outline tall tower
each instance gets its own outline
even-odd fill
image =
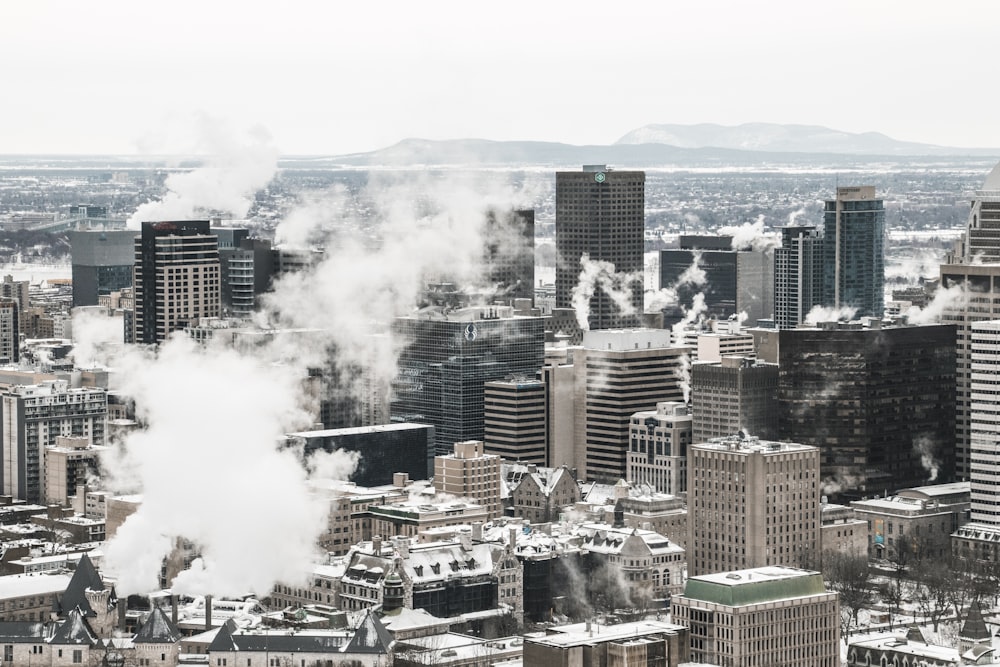
[[[966,236],[964,242],[960,261],[966,263],[991,263],[1000,262],[1000,164],[997,164],[987,177],[981,189],[976,191],[971,207]]]
[[[680,370],[689,348],[672,345],[670,331],[655,329],[589,331],[584,335],[583,348],[574,355],[575,383],[575,460],[581,479],[613,483],[625,477],[630,440],[629,432],[632,415],[636,412],[654,410],[659,402],[679,402],[683,399]]]
[[[825,304],[836,308],[847,307],[855,308],[857,316],[882,317],[884,309],[884,247],[885,215],[882,199],[876,199],[874,186],[837,187],[836,199],[825,201],[824,220],[824,266]]]
[[[134,343],[161,343],[173,331],[181,330],[203,318],[220,316],[220,262],[217,236],[211,233],[209,220],[185,221],[143,222],[141,233],[135,241],[134,289],[135,293]]]
[[[813,306],[821,304],[823,297],[823,263],[822,258],[823,238],[813,226],[790,226],[781,228],[781,247],[774,250],[774,311],[775,327],[779,329],[793,328],[802,323]]]
[[[484,232],[484,260],[487,286],[495,290],[494,302],[512,303],[514,299],[528,299],[534,303],[534,244],[535,230],[534,209],[501,211],[492,209],[487,211]]]
[[[0,297],[0,364],[8,364],[17,363],[19,359],[20,331],[19,321],[20,311],[18,303],[14,300]]]
[[[688,465],[688,567],[690,576],[747,568],[781,565],[808,567],[818,562],[820,545],[820,452],[816,447],[787,442],[780,443],[735,436],[690,446]]]
[[[777,437],[778,408],[777,395],[779,370],[776,364],[763,363],[746,356],[725,356],[718,362],[695,362],[691,368],[691,391],[692,433],[694,442],[704,442],[717,437],[726,437],[741,432],[765,438]]]
[[[515,378],[484,383],[484,429],[485,451],[490,454],[496,454],[507,460],[546,466],[549,461],[547,442],[547,415],[546,384],[538,380],[526,378]]]
[[[401,353],[398,364],[399,372],[393,384],[392,421],[416,422],[433,425],[436,430],[437,453],[444,455],[451,453],[455,442],[484,439],[484,383],[515,375],[534,376],[544,363],[544,325],[541,317],[515,316],[511,307],[496,306],[492,307],[471,307],[433,316],[397,318],[393,325],[393,336],[409,344]]]
[[[572,308],[574,292],[580,279],[582,258],[586,253],[592,261],[608,262],[614,266],[614,274],[606,277],[604,285],[598,284],[589,302],[589,329],[606,329],[638,326],[643,310],[644,193],[645,173],[641,171],[609,171],[605,165],[587,165],[579,172],[556,172],[556,308]],[[624,310],[618,305],[609,289],[624,297],[629,309]]]

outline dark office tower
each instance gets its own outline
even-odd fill
[[[691,406],[693,443],[703,443],[713,438],[733,436],[740,432],[766,439],[773,439],[777,436],[778,406],[777,401],[778,365],[758,362],[751,358],[732,356],[722,357],[721,363],[699,362],[691,365]]]
[[[749,249],[733,250],[731,236],[695,235],[681,235],[679,249],[661,250],[660,255],[660,287],[673,287],[677,290],[679,305],[690,309],[697,294],[703,294],[708,316],[722,319],[745,312],[750,323],[771,316],[773,308],[773,257],[765,252]],[[704,283],[698,284],[687,281],[685,275],[695,264],[704,274]]]
[[[791,226],[781,228],[781,247],[774,250],[774,313],[775,327],[779,329],[794,328],[803,322],[812,307],[823,304],[823,238],[813,226]]]
[[[118,230],[114,231],[80,231],[70,232],[73,293],[73,306],[98,305],[98,296],[104,296],[132,285],[132,272],[135,259],[135,249],[134,242],[138,232],[131,230]]]
[[[582,257],[586,254],[592,260],[608,262],[613,265],[617,284],[614,288],[626,293],[633,312],[627,313],[618,307],[608,291],[598,286],[590,300],[589,329],[607,329],[635,327],[639,325],[643,309],[644,191],[646,173],[639,171],[609,171],[604,165],[589,165],[579,172],[556,172],[556,308],[572,308],[574,291],[580,279]]]
[[[956,435],[956,474],[959,479],[969,479],[971,470],[970,452],[971,444],[971,431],[970,422],[972,409],[970,387],[972,353],[971,346],[971,330],[973,324],[980,321],[1000,319],[1000,264],[946,264],[940,266],[941,287],[948,289],[961,288],[963,294],[947,303],[942,314],[942,322],[956,326]]]
[[[827,492],[837,497],[855,499],[927,484],[932,481],[947,482],[954,477],[955,365],[955,326],[947,325],[880,327],[875,319],[871,328],[831,324],[819,328],[788,329],[779,331],[779,429],[782,439],[814,444],[821,449],[821,470]]]
[[[884,309],[884,247],[885,215],[882,199],[875,199],[875,188],[871,186],[838,187],[836,200],[826,200],[824,215],[824,305],[838,308],[847,307],[856,309],[856,316],[882,317]]]
[[[534,376],[544,362],[544,328],[542,318],[513,316],[511,307],[495,306],[467,308],[429,317],[405,317],[394,320],[393,335],[400,345],[406,345],[398,361],[399,374],[393,385],[391,421],[429,424],[435,426],[437,453],[445,456],[453,451],[454,442],[484,439],[484,383],[515,375]]]
[[[495,299],[512,305],[514,299],[528,299],[534,302],[534,210],[527,209],[506,211],[491,210],[487,212],[483,236],[485,245],[484,252],[486,288],[493,290]]]
[[[160,343],[173,331],[181,330],[203,318],[218,317],[220,312],[220,276],[218,238],[211,232],[208,220],[184,221],[143,222],[140,236],[135,238],[134,286],[135,296],[134,343]]]

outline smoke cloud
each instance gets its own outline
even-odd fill
[[[182,220],[195,218],[208,213],[225,213],[237,218],[244,218],[253,201],[253,195],[271,181],[277,171],[278,153],[266,131],[261,128],[253,128],[242,138],[222,120],[200,115],[197,122],[198,139],[197,150],[209,155],[201,168],[169,174],[165,182],[167,193],[159,200],[140,205],[127,222],[129,229],[139,229],[143,221]]]
[[[599,288],[611,299],[622,315],[632,315],[636,313],[632,298],[632,286],[637,281],[641,282],[643,278],[641,273],[616,273],[614,263],[601,260],[592,260],[586,252],[580,259],[581,271],[577,283],[573,290],[571,301],[578,323],[582,330],[589,330],[590,301]]]
[[[959,307],[966,299],[965,289],[960,283],[947,288],[939,286],[930,302],[922,309],[914,305],[906,311],[905,316],[908,322],[914,324],[930,324],[940,322],[944,312],[950,308]]]
[[[765,232],[764,223],[764,217],[761,213],[753,224],[748,222],[737,226],[725,226],[718,229],[720,235],[732,236],[731,246],[733,250],[752,250],[758,252],[770,252],[780,245],[780,238],[776,233]]]
[[[912,451],[920,457],[921,466],[928,472],[928,477],[927,481],[932,482],[936,481],[938,476],[941,462],[937,455],[938,448],[936,443],[933,438],[925,434],[921,434],[914,438],[912,445]]]
[[[816,305],[809,311],[804,320],[804,326],[815,326],[820,323],[829,322],[849,321],[854,317],[857,312],[856,308],[845,306],[839,308]]]
[[[368,391],[387,397],[401,343],[384,334],[393,318],[412,312],[421,288],[447,267],[447,277],[463,281],[480,280],[485,209],[524,208],[531,195],[482,178],[429,179],[426,175],[375,174],[364,195],[378,207],[362,220],[348,210],[348,197],[339,189],[309,201],[277,229],[279,238],[307,244],[317,238],[326,248],[321,260],[308,269],[281,277],[255,320],[264,334],[235,350],[220,343],[199,347],[179,333],[155,350],[106,346],[113,324],[109,321],[82,321],[74,330],[80,340],[76,358],[109,366],[121,392],[134,399],[141,428],[102,459],[104,485],[113,493],[142,493],[142,502],[105,547],[106,568],[117,576],[119,593],[146,593],[157,588],[162,562],[179,540],[191,541],[200,557],[173,582],[174,592],[217,595],[268,594],[278,582],[292,585],[302,580],[315,554],[317,540],[326,527],[329,501],[308,492],[310,478],[347,479],[357,460],[343,453],[312,454],[306,471],[300,450],[282,444],[285,434],[312,426],[316,405],[304,379],[317,364],[347,369],[341,394]],[[180,217],[183,211],[149,208],[136,218]],[[250,184],[250,179],[225,176],[224,182]]]

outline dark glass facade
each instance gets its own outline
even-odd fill
[[[904,488],[951,481],[955,473],[955,326],[941,325],[863,329],[847,325],[835,328],[783,330],[779,332],[779,430],[781,439],[819,447],[821,451],[821,474],[827,494],[848,499],[891,493]]]
[[[824,303],[830,306],[855,308],[857,317],[866,316],[882,317],[884,310],[884,250],[885,214],[882,199],[860,197],[874,196],[874,188],[868,187],[838,188],[838,199],[826,201],[824,213]]]

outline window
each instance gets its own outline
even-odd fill
[[[73,650],[72,660],[73,664],[80,664],[83,662],[82,657],[82,650]]]

